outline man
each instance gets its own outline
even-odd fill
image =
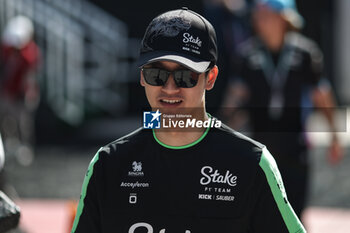
[[[39,86],[35,77],[35,72],[39,65],[40,61],[40,50],[34,40],[34,26],[32,21],[28,18],[24,16],[19,15],[10,19],[5,26],[0,43],[0,129],[3,134],[4,145],[8,145],[10,141],[15,145],[11,148],[6,148],[8,155],[15,155],[21,165],[29,165],[32,161],[34,155],[32,149],[34,142],[34,114],[40,100]]]
[[[315,106],[322,110],[329,122],[333,133],[330,157],[330,161],[337,162],[341,156],[341,150],[335,132],[332,110],[335,105],[329,88],[320,82],[322,74],[322,54],[314,42],[295,31],[301,28],[303,20],[297,11],[293,0],[257,0],[252,16],[253,24],[257,35],[240,46],[241,59],[239,64],[240,70],[235,70],[239,81],[235,83],[233,90],[239,88],[240,92],[231,90],[227,100],[236,102],[247,107],[252,125],[253,138],[267,145],[275,158],[284,180],[290,201],[296,213],[300,216],[305,205],[308,183],[308,174],[307,143],[304,132],[305,128],[305,117],[312,105],[310,103],[312,99]]]
[[[168,128],[150,130],[142,128],[101,148],[91,162],[84,182],[72,233],[123,232],[131,233],[148,232],[166,233],[173,232],[195,233],[286,232],[306,232],[289,204],[276,164],[265,146],[246,137],[221,124],[217,124],[218,120],[206,113],[205,102],[205,92],[213,87],[218,74],[216,37],[214,28],[204,17],[184,7],[183,9],[166,12],[153,19],[147,29],[142,42],[140,57],[140,82],[144,89],[155,120],[161,112],[163,118],[174,115],[189,116],[189,122],[211,122],[208,127],[181,128],[181,123]]]

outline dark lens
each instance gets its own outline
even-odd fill
[[[147,84],[154,86],[161,86],[165,85],[166,82],[168,77],[167,76],[167,72],[163,70],[156,68],[145,68],[141,71],[143,71],[143,75]]]
[[[175,82],[178,87],[186,88],[190,88],[195,86],[197,84],[198,80],[200,74],[194,72],[189,70],[179,70],[174,72],[174,78]]]

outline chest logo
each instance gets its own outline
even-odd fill
[[[132,164],[132,167],[134,172],[138,172],[142,171],[142,164],[143,163],[139,162],[134,161]]]
[[[144,176],[144,174],[142,170],[142,164],[143,163],[134,161],[132,164],[132,171],[129,171],[128,175],[131,176]]]
[[[204,176],[200,179],[200,184],[203,185],[208,185],[212,183],[217,183],[226,184],[232,187],[237,185],[237,176],[235,176],[228,170],[223,174],[222,174],[216,169],[215,171],[212,167],[208,166],[204,166],[201,170],[201,174]]]

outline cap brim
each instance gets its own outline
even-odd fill
[[[304,25],[304,20],[303,18],[296,10],[292,9],[287,9],[281,12],[284,17],[294,28],[298,29],[302,29]]]
[[[158,51],[152,51],[154,52],[150,52],[143,54],[141,54],[139,59],[138,62],[138,66],[141,67],[148,64],[159,61],[170,61],[178,63],[187,68],[198,73],[202,73],[206,71],[209,67],[211,62],[209,61],[205,61],[199,60],[189,56],[185,57],[184,57],[183,53],[182,55],[172,52]]]

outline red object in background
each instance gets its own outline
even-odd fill
[[[33,87],[28,84],[28,76],[30,72],[34,70],[37,66],[39,61],[40,54],[38,46],[36,45],[34,41],[30,41],[24,48],[18,49],[14,47],[3,44],[1,45],[0,56],[0,90],[1,96],[14,100],[18,100],[24,97],[26,92]]]

